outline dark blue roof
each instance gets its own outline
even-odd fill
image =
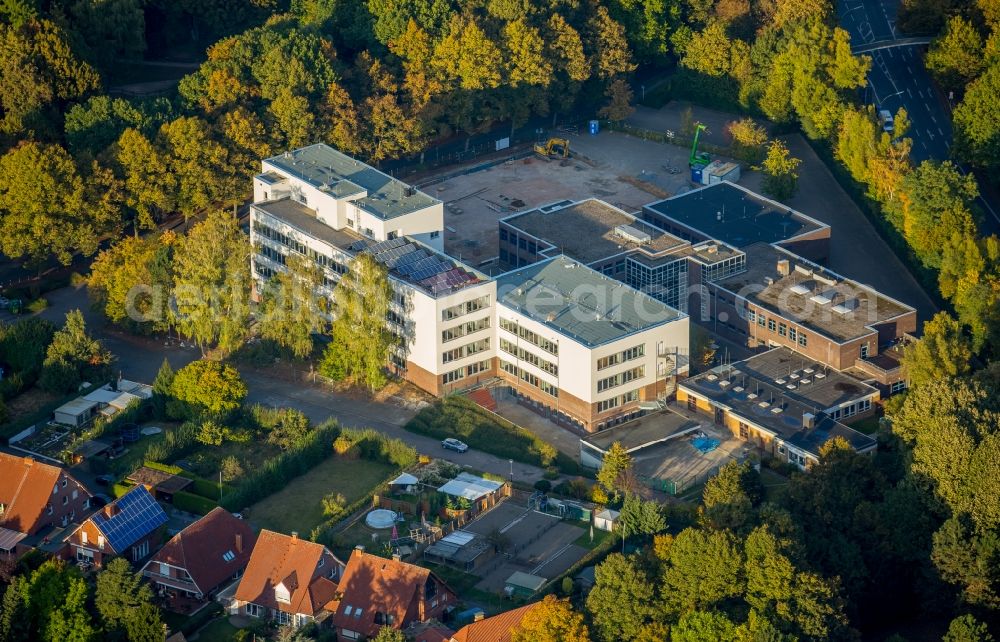
[[[93,522],[104,535],[113,549],[120,554],[136,542],[166,523],[169,518],[143,485],[139,485],[111,504],[118,510],[109,518],[102,510],[91,517]]]

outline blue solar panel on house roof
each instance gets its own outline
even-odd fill
[[[95,514],[91,518],[115,551],[121,553],[139,540],[167,522],[167,515],[145,488],[141,484],[111,504],[114,514],[109,517],[102,511]]]

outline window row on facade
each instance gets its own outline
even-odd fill
[[[553,397],[558,397],[559,391],[557,387],[541,379],[532,373],[522,368],[511,362],[501,359],[500,362],[501,369],[511,375]]]
[[[597,381],[597,391],[602,392],[644,377],[645,366],[639,366]]]
[[[517,346],[508,340],[501,338],[499,346],[501,350],[513,356],[521,361],[526,362],[554,376],[558,376],[558,366],[551,362],[542,358],[535,354]]]
[[[639,344],[620,352],[598,359],[597,364],[598,371],[645,356],[645,344]]]
[[[554,355],[558,356],[558,343],[551,341],[524,327],[511,320],[500,318],[499,321],[500,328]]]

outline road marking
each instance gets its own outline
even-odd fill
[[[943,138],[944,135],[943,130],[939,127],[938,129],[939,133]]]
[[[912,99],[913,97],[912,92],[910,88],[907,88],[906,92],[907,90],[908,97]]]
[[[933,133],[928,129],[929,130],[925,130],[932,141],[934,138]]]
[[[936,118],[935,118],[933,114],[931,114],[930,117],[932,121],[936,124],[937,124]]]

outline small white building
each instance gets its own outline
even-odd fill
[[[594,515],[594,527],[603,531],[610,532],[614,529],[621,512],[610,509],[604,509]]]

